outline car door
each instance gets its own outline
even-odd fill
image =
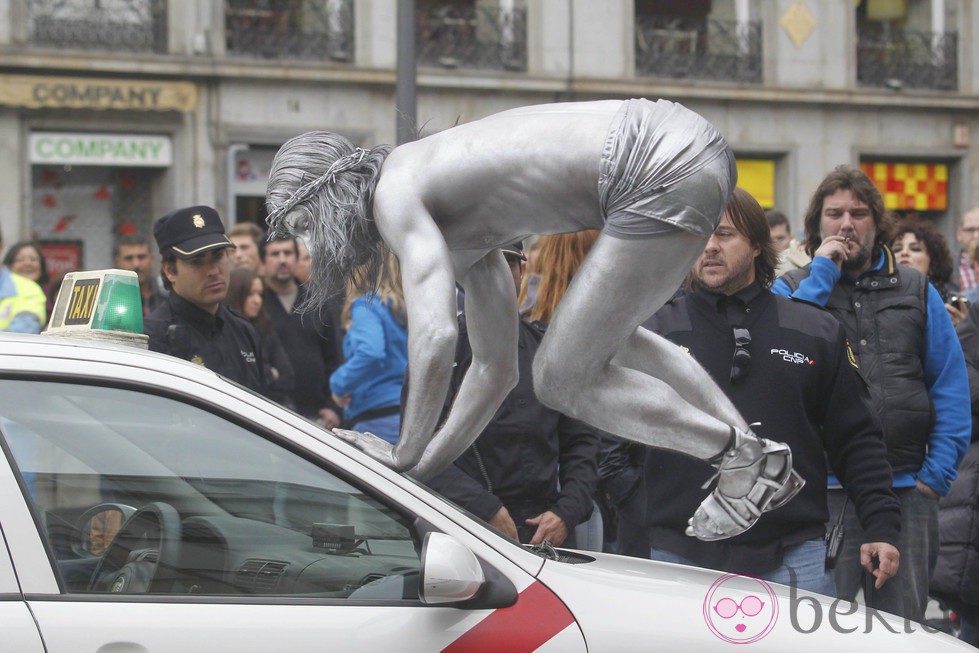
[[[3,535],[3,529],[0,527],[0,638],[3,642],[3,649],[27,653],[42,653],[44,649],[40,634],[17,582],[13,567]],[[10,505],[5,501],[1,500],[3,505]],[[5,522],[0,518],[0,524]]]
[[[96,378],[76,374],[0,378],[0,426],[13,473],[6,483],[20,490],[19,502],[27,506],[16,523],[20,536],[12,550],[16,570],[24,560],[23,589],[49,653],[105,650],[288,651],[469,650],[487,645],[498,650],[585,650],[580,630],[560,600],[527,573],[413,494],[400,491],[389,480],[234,397],[188,381],[140,372],[139,383],[121,380],[101,367]],[[422,534],[419,525],[451,534],[474,552],[485,567],[512,585],[518,597],[513,606],[481,608],[427,605],[419,601],[417,588]]]

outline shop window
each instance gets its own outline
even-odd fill
[[[637,73],[646,76],[757,83],[762,81],[761,56],[761,23],[736,14],[733,0],[635,0],[635,52]]]
[[[153,182],[161,169],[58,165],[34,165],[32,169],[32,201],[31,226],[32,238],[67,254],[63,257],[66,266],[77,259],[79,269],[112,268],[113,241],[117,234],[137,231],[151,238],[154,216],[151,203]],[[68,268],[48,271],[53,274],[74,271]]]
[[[527,67],[526,38],[526,0],[418,0],[416,7],[417,16],[418,64],[425,66],[437,66],[443,68],[458,68],[525,71]]]
[[[857,82],[863,86],[895,89],[910,88],[957,90],[957,53],[958,33],[947,29],[945,12],[933,12],[932,3],[939,0],[860,0],[856,7],[857,35]],[[954,0],[946,0],[943,4],[947,11],[954,8]]]
[[[354,0],[225,0],[226,49],[230,55],[271,59],[290,59],[331,60],[337,62],[348,62],[353,60],[354,34]]]
[[[26,3],[31,44],[61,48],[163,53],[167,51],[167,0],[32,0]]]

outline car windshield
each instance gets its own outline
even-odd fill
[[[135,591],[215,593],[269,593],[346,597],[380,578],[417,572],[418,559],[409,519],[347,480],[220,414],[174,399],[128,389],[83,384],[0,379],[0,430],[58,566],[64,584],[69,591],[110,591],[124,567],[135,565],[140,554],[160,568],[165,562],[173,567],[164,575],[156,568]],[[250,570],[271,566],[275,582],[256,586]],[[116,535],[136,509],[136,533]],[[108,521],[99,507],[120,512]],[[100,533],[108,522],[109,534]]]

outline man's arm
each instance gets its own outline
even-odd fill
[[[917,477],[919,489],[927,494],[929,490],[940,496],[947,494],[970,441],[971,433],[971,420],[970,405],[964,400],[969,394],[969,384],[963,352],[951,320],[937,291],[929,283],[928,294],[928,312],[923,357],[924,379],[935,410],[935,425],[930,435],[927,454]]]
[[[451,378],[458,328],[454,302],[455,276],[448,248],[437,226],[420,202],[412,210],[407,199],[390,212],[394,216],[382,221],[379,214],[377,223],[383,238],[399,259],[408,325],[409,388],[402,414],[401,437],[390,453],[381,447],[365,449],[368,453],[399,470],[411,469],[417,465],[430,442],[441,412]],[[444,468],[466,447],[462,447],[456,455],[441,461]],[[375,212],[384,207],[377,197],[375,201]],[[473,431],[474,438],[481,428]]]
[[[558,423],[560,492],[556,503],[552,510],[571,529],[587,519],[592,510],[598,483],[598,461],[600,437],[597,431],[581,422],[562,415]]]
[[[454,464],[452,464],[429,479],[426,484],[435,491],[486,521],[490,521],[503,504],[499,498],[485,488],[481,483]]]
[[[34,334],[39,334],[43,326],[35,313],[23,312],[14,317],[10,322],[5,331],[13,333]]]
[[[466,318],[472,361],[464,376],[455,399],[443,424],[411,474],[424,480],[459,457],[485,428],[517,380],[517,358],[518,318],[513,277],[501,253],[497,249],[476,262],[461,281],[466,293]],[[418,381],[411,379],[412,390]]]
[[[809,276],[802,280],[794,293],[783,279],[777,279],[770,290],[776,294],[801,300],[821,306],[825,306],[835,285],[841,277],[841,270],[832,259],[818,255],[811,261]]]

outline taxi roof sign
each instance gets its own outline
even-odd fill
[[[115,269],[75,272],[66,274],[54,306],[46,334],[91,339],[116,341],[147,348],[149,339],[143,334],[142,303],[137,275],[131,271]]]

